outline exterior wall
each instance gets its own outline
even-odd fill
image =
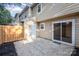
[[[68,3],[70,4],[66,3],[62,4],[56,3],[51,4],[53,3],[48,4],[50,3],[45,3],[43,4],[42,2],[42,12],[38,14],[37,11],[37,6],[33,8],[32,12],[32,16],[36,17],[38,22],[39,21],[41,22],[37,23],[37,30],[36,35],[40,37],[45,38],[52,40],[52,22],[55,21],[62,20],[66,20],[75,19],[75,32],[74,36],[75,34],[76,46],[79,47],[79,16],[65,17],[66,18],[57,19],[50,19],[52,18],[56,17],[61,16],[72,13],[79,12],[79,4],[72,4]],[[45,30],[40,30],[40,29],[39,26],[40,28],[39,24],[41,23],[45,23]],[[48,22],[47,19],[49,19],[51,20],[48,20]],[[42,21],[45,20],[47,21]],[[27,12],[26,14],[28,14]],[[23,15],[23,17],[24,17],[24,16]]]
[[[28,10],[26,11],[19,17],[20,19],[18,20],[22,21],[26,20],[27,16],[28,18],[29,10]]]
[[[13,19],[15,20],[11,22],[13,23],[11,24],[15,24],[13,25],[18,24],[19,24],[19,13],[16,13],[15,17]]]
[[[46,38],[52,40],[52,22],[56,21],[69,20],[74,18],[72,17],[67,17],[69,18],[57,19],[52,19],[45,21],[44,21],[37,23],[38,28],[37,26],[37,29],[40,31],[37,31],[38,37]],[[45,23],[45,30],[40,30],[40,23]]]
[[[75,3],[77,4],[73,3],[42,3],[42,12],[38,14],[37,11],[37,6],[33,8],[32,12],[34,17],[35,15],[38,20],[36,21],[41,21],[53,18],[57,17],[68,14],[72,13],[79,12],[79,4]]]
[[[52,40],[52,22],[50,21],[46,21],[44,22],[40,22],[38,25],[38,30],[40,31],[37,31],[38,37],[46,38]],[[45,30],[40,30],[40,25],[39,27],[40,23],[45,23]]]
[[[77,33],[74,34],[76,39],[76,46],[79,47],[79,16],[77,16],[75,23],[76,23],[75,26],[75,32]]]
[[[35,16],[37,18],[37,21],[39,21],[39,23],[37,23],[37,31],[36,34],[37,34],[37,36],[42,37],[42,38],[46,38],[52,40],[52,23],[53,21],[58,21],[58,20],[70,20],[70,19],[75,19],[75,34],[74,35],[75,35],[75,45],[76,45],[76,47],[79,47],[79,16],[65,17],[60,19],[52,19],[60,16],[63,16],[63,15],[71,14],[71,13],[79,12],[79,4],[72,4],[72,3],[70,4],[70,3],[68,4],[68,3],[65,3],[65,4],[59,4],[59,3],[56,4],[56,3],[52,4],[51,3],[49,4],[49,3],[44,4],[46,3],[42,4],[42,7],[43,9],[42,9],[42,12],[40,14],[37,14],[37,6],[33,8],[32,13],[33,16]],[[39,28],[40,26],[39,25],[40,23],[45,23],[45,30],[44,31],[40,30],[40,28]],[[49,20],[48,19],[49,19]],[[48,21],[47,21],[48,20]]]
[[[79,47],[79,16],[71,16],[73,17],[68,17],[60,19],[54,19],[56,20],[52,19],[54,20],[44,21],[36,24],[39,26],[37,28],[38,30],[40,26],[39,25],[41,23],[45,23],[45,30],[43,31],[41,30],[37,31],[38,36],[44,38],[46,38],[52,40],[52,22],[56,21],[67,20],[75,19],[75,35],[74,33],[75,37],[75,43],[76,47]]]

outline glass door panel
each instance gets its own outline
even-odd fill
[[[66,22],[62,23],[62,41],[70,43],[72,43],[72,22]]]
[[[61,23],[55,23],[54,26],[54,40],[59,40],[60,42],[61,38]]]

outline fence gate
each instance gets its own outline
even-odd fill
[[[19,40],[23,40],[24,38],[24,30],[23,26],[19,25],[14,26],[8,25],[0,25],[0,44],[8,42],[10,42]]]

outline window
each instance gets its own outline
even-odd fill
[[[41,30],[45,30],[45,23],[40,23],[40,28]]]
[[[37,7],[37,11],[39,14],[42,10],[42,5],[40,4],[39,3]]]

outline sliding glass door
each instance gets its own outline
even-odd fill
[[[62,22],[60,23],[54,23],[54,40],[63,41],[63,42],[72,43],[72,22]]]

